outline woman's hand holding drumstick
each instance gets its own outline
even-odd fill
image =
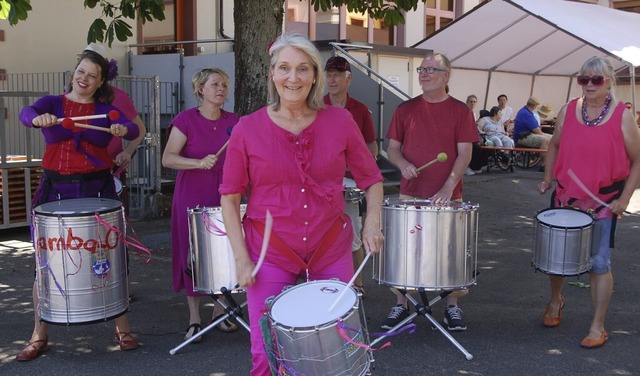
[[[120,115],[120,113],[116,110],[112,110],[107,113],[108,114],[103,114],[83,116],[69,117],[67,118],[57,119],[56,123],[61,123],[67,119],[69,119],[74,122],[78,121],[98,119],[102,119],[107,118],[111,120],[111,121],[115,121],[119,119]]]
[[[76,123],[70,118],[66,118],[62,120],[62,126],[68,129],[72,129],[74,127],[96,130],[110,133],[115,136],[120,137],[124,137],[128,133],[128,129],[124,126],[120,124],[113,124],[108,128],[102,127],[86,124],[80,123]]]

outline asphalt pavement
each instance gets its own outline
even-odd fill
[[[639,336],[640,327],[638,234],[640,223],[640,194],[634,195],[628,214],[618,224],[616,247],[613,253],[614,292],[607,316],[606,327],[610,336],[604,348],[590,350],[582,349],[579,344],[588,331],[592,314],[588,276],[569,277],[564,293],[566,301],[561,326],[551,329],[542,327],[542,315],[548,300],[548,280],[545,274],[534,270],[531,266],[535,216],[538,211],[547,207],[549,198],[538,194],[534,188],[543,174],[533,170],[517,170],[513,173],[497,171],[465,177],[464,200],[479,205],[478,268],[479,274],[467,297],[459,299],[469,330],[450,334],[474,358],[469,360],[422,315],[414,319],[415,331],[388,338],[392,346],[374,352],[372,375],[640,375]],[[130,324],[143,347],[133,351],[121,352],[113,338],[114,322],[71,326],[49,326],[49,350],[33,362],[18,362],[13,359],[29,338],[33,327],[33,310],[31,299],[34,258],[27,229],[0,230],[0,374],[7,375],[165,375],[248,375],[250,368],[249,333],[244,329],[228,334],[214,329],[206,333],[202,342],[188,345],[172,356],[170,350],[181,344],[189,320],[185,295],[173,293],[171,287],[170,223],[168,217],[144,222],[133,222],[129,224],[143,243],[153,254],[150,264],[135,256],[131,258],[131,288],[134,298],[130,306]],[[363,303],[370,333],[380,332],[379,326],[396,300],[389,290],[372,279],[372,268],[369,264],[364,270],[366,294]],[[442,321],[444,303],[440,301],[433,304],[433,318]],[[212,300],[206,297],[202,312],[203,319],[211,318]],[[233,294],[239,302],[244,300],[243,294]]]

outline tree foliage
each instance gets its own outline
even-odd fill
[[[234,20],[235,26],[234,35],[236,64],[235,111],[241,115],[254,111],[266,103],[267,81],[269,66],[268,58],[266,54],[266,46],[280,34],[284,15],[284,0],[235,0]],[[116,38],[123,42],[133,36],[132,28],[127,21],[139,18],[143,23],[155,20],[161,21],[165,19],[163,0],[83,0],[84,7],[93,9],[99,6],[102,10],[101,17],[94,20],[88,31],[87,42],[101,42],[111,46]],[[349,11],[366,14],[376,19],[382,19],[389,26],[405,23],[403,11],[416,10],[419,0],[310,0],[315,10],[327,11],[332,7],[346,6]],[[28,13],[32,8],[29,0],[0,0],[0,19],[8,19],[12,26],[27,19]]]
[[[83,4],[85,8],[93,9],[97,7],[102,8],[101,17],[94,20],[90,26],[87,35],[87,43],[100,42],[111,46],[115,39],[123,42],[133,36],[132,27],[127,21],[139,18],[144,23],[155,20],[161,21],[165,19],[163,0],[121,0],[117,1],[101,0],[84,0]],[[0,19],[8,19],[11,26],[27,19],[28,13],[32,8],[29,0],[0,0]]]

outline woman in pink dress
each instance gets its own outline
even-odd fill
[[[359,189],[365,190],[367,207],[362,239],[365,251],[376,254],[384,242],[380,227],[380,218],[383,194],[381,174],[351,114],[343,108],[325,106],[323,101],[324,79],[319,52],[309,40],[299,34],[281,36],[270,47],[269,104],[252,114],[242,118],[234,130],[227,153],[224,180],[220,188],[225,226],[235,255],[238,283],[246,288],[251,331],[252,375],[269,375],[269,367],[259,323],[265,309],[265,298],[279,294],[285,285],[294,285],[298,279],[319,280],[335,278],[348,282],[354,272],[351,251],[353,232],[349,217],[344,214],[343,177],[348,166]],[[252,276],[261,248],[267,209],[273,217],[273,227],[264,262],[256,275]],[[246,216],[241,223],[240,206],[242,195],[248,196]]]
[[[593,234],[589,273],[591,294],[594,313],[588,335],[580,342],[583,348],[595,348],[603,346],[609,338],[604,323],[613,288],[613,279],[611,271],[611,259],[616,221],[628,206],[631,196],[640,182],[640,134],[632,113],[615,98],[615,72],[610,62],[605,57],[592,57],[583,64],[576,81],[582,87],[583,95],[571,101],[561,109],[548,149],[544,179],[537,187],[541,194],[552,188],[554,176],[557,182],[551,205],[557,207],[567,206],[581,209],[594,217]],[[543,316],[543,326],[556,328],[561,322],[564,299],[562,292],[564,277],[550,274],[551,297]]]
[[[222,181],[223,167],[225,152],[221,153],[219,157],[215,155],[228,140],[231,128],[239,121],[235,114],[221,109],[228,95],[230,83],[229,77],[223,70],[215,68],[206,68],[196,73],[192,80],[194,95],[200,102],[200,106],[180,112],[173,120],[169,129],[169,136],[162,160],[163,166],[178,170],[173,198],[171,218],[172,228],[173,290],[179,292],[184,289],[186,293],[189,310],[189,325],[185,338],[189,338],[201,330],[201,319],[199,310],[200,298],[206,295],[194,292],[192,278],[188,269],[189,242],[188,209],[198,207],[209,207],[220,206],[220,196],[218,188]],[[237,329],[230,321],[224,321],[217,327],[225,332]],[[217,304],[214,315],[222,312]]]

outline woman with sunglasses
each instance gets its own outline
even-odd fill
[[[572,100],[562,108],[558,116],[556,127],[548,148],[544,180],[538,184],[539,193],[544,193],[553,187],[553,177],[558,183],[552,195],[552,207],[570,206],[588,213],[594,217],[593,234],[589,274],[594,314],[588,334],[581,342],[581,347],[591,349],[603,346],[608,339],[604,323],[613,288],[610,253],[613,245],[616,221],[624,212],[635,189],[640,182],[640,133],[631,112],[625,108],[624,103],[615,99],[615,74],[611,63],[604,57],[592,57],[584,63],[577,78],[578,85],[582,86],[583,93],[581,97]],[[562,291],[564,277],[550,274],[551,297],[543,316],[543,326],[554,327],[560,324],[564,302]]]

